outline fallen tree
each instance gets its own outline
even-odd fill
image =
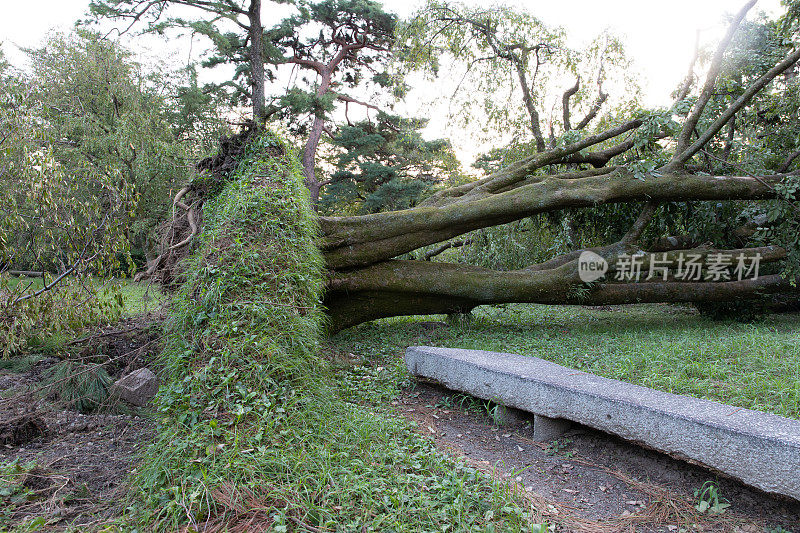
[[[466,312],[479,305],[519,302],[554,304],[619,304],[645,302],[714,302],[747,299],[796,290],[790,276],[781,275],[780,266],[764,275],[735,279],[730,275],[686,281],[676,277],[677,255],[707,253],[709,249],[684,248],[685,239],[662,234],[653,250],[673,254],[661,280],[610,279],[586,282],[579,277],[578,266],[582,249],[513,271],[501,271],[460,264],[400,257],[430,245],[448,248],[447,243],[476,230],[513,222],[532,216],[566,210],[595,210],[600,206],[625,203],[640,206],[642,212],[620,240],[591,249],[612,264],[620,255],[638,255],[644,263],[664,258],[650,255],[643,235],[663,205],[708,201],[718,202],[771,200],[783,202],[783,212],[770,217],[796,220],[794,159],[787,151],[776,168],[756,175],[742,168],[731,155],[734,139],[742,145],[770,134],[754,101],[797,89],[796,65],[800,57],[800,48],[783,45],[783,57],[748,78],[747,85],[731,95],[719,96],[718,84],[728,48],[749,9],[756,3],[752,0],[734,18],[709,66],[707,78],[696,97],[690,97],[691,78],[677,91],[677,104],[665,112],[645,114],[591,133],[583,130],[567,138],[576,140],[546,147],[538,134],[535,152],[477,181],[437,191],[416,208],[358,216],[319,217],[321,232],[319,244],[329,272],[325,300],[332,332],[380,317],[420,314]],[[210,189],[205,181],[197,181],[175,197],[176,212],[184,211],[182,229],[172,231],[173,243],[148,271],[156,272],[166,257],[188,244],[198,231],[202,195]],[[775,244],[723,251],[780,265],[796,260],[796,251]],[[667,160],[642,172],[639,158],[630,156],[650,151]],[[518,46],[496,44],[497,51],[519,64]],[[564,105],[569,106],[570,95],[564,94]],[[746,125],[736,132],[737,120]]]

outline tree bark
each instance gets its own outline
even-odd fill
[[[368,265],[387,260],[427,245],[438,243],[477,229],[503,224],[541,213],[575,207],[589,207],[605,204],[637,201],[726,200],[739,200],[773,198],[776,193],[771,186],[780,182],[781,176],[768,176],[758,179],[740,176],[709,176],[685,174],[665,175],[640,179],[621,171],[613,177],[606,175],[564,180],[557,176],[543,177],[538,181],[504,192],[477,199],[471,202],[453,204],[440,207],[422,207],[400,211],[353,217],[320,217],[324,237],[320,244],[330,269],[343,269]]]
[[[511,303],[532,303],[562,305],[602,305],[667,302],[675,303],[710,302],[754,299],[767,294],[799,292],[781,275],[768,275],[753,279],[722,281],[677,281],[673,279],[636,282],[604,282],[587,288],[578,277],[577,258],[555,267],[537,270],[530,268],[505,272],[458,264],[392,260],[351,271],[331,274],[324,303],[330,318],[329,329],[334,332],[371,320],[393,316],[466,312],[480,305]],[[764,262],[778,261],[786,255],[781,249],[770,249],[763,257]],[[741,252],[751,257],[758,252],[727,251],[734,256]],[[725,252],[705,250],[705,261],[711,253]]]
[[[249,50],[251,73],[253,118],[254,122],[261,125],[266,119],[265,94],[265,77],[263,47],[263,27],[261,19],[261,0],[251,0],[247,15],[249,20],[248,35],[251,45]]]

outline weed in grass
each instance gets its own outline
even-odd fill
[[[4,524],[9,524],[11,518],[16,508],[27,501],[33,493],[33,489],[26,485],[29,474],[36,468],[36,463],[32,461],[21,463],[18,457],[12,461],[7,463],[0,463],[0,506],[0,527]]]
[[[559,455],[571,444],[572,440],[568,438],[563,438],[552,441],[546,448],[545,451],[547,455],[552,456]]]
[[[711,481],[707,481],[701,488],[694,491],[694,495],[698,502],[695,507],[699,513],[720,514],[724,513],[727,508],[730,507],[730,503],[725,499],[720,497],[718,485]]]

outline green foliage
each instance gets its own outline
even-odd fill
[[[319,528],[429,530],[456,523],[464,530],[483,524],[490,510],[493,523],[518,531],[523,512],[495,489],[482,474],[436,455],[432,443],[415,435],[404,422],[357,406],[372,396],[357,385],[366,381],[338,379],[316,353],[322,321],[319,299],[322,286],[322,260],[314,244],[317,230],[293,151],[272,133],[267,132],[251,143],[231,182],[205,206],[206,226],[198,252],[188,260],[186,280],[173,302],[166,346],[160,359],[165,378],[156,400],[160,424],[159,438],[138,470],[136,481],[144,504],[138,517],[147,529],[172,530],[186,522],[198,529],[210,525],[233,528],[255,517],[282,532],[300,523]]]
[[[31,498],[35,496],[35,491],[28,482],[30,474],[35,471],[37,467],[36,463],[32,461],[21,463],[17,457],[9,463],[0,463],[0,504],[0,524],[4,523],[8,523],[16,507],[23,505]]]
[[[23,356],[23,357],[8,359],[0,359],[0,370],[3,370],[14,373],[25,373],[30,371],[42,358],[41,356]]]
[[[562,110],[562,95],[579,78],[582,82],[570,101],[573,127],[586,116],[604,92],[609,95],[604,109],[632,114],[639,106],[639,90],[620,40],[606,33],[599,34],[585,49],[575,50],[566,45],[566,31],[560,27],[550,27],[525,10],[500,5],[470,7],[459,3],[431,0],[398,29],[398,58],[409,71],[421,71],[431,77],[451,80],[456,87],[449,105],[452,110],[451,125],[455,128],[469,128],[470,136],[495,141],[511,137],[518,143],[526,143],[532,139],[533,119],[527,108],[520,75],[524,75],[531,103],[542,121],[534,127],[544,129],[546,123],[552,126],[555,139],[566,133]],[[446,96],[436,92],[434,98],[449,98],[450,90]]]
[[[68,360],[64,360],[52,366],[48,371],[46,378],[47,387],[44,391],[53,396],[67,408],[76,410],[86,414],[96,411],[105,405],[109,395],[108,389],[113,381],[101,364],[86,364]]]
[[[788,254],[784,273],[795,285],[800,277],[800,215],[800,199],[797,194],[800,189],[800,177],[794,175],[785,177],[780,186],[776,187],[780,200],[771,202],[765,202],[761,211],[765,215],[766,223],[758,228],[753,240],[763,243],[768,242],[785,248]]]
[[[326,187],[320,203],[320,209],[324,212],[372,212],[403,209],[414,206],[426,190],[445,181],[450,182],[457,176],[458,162],[448,141],[440,139],[426,142],[419,132],[426,124],[425,120],[409,119],[380,113],[375,122],[365,121],[341,127],[331,142],[338,150],[332,161],[337,170],[330,175],[331,183]]]
[[[0,272],[10,269],[45,271],[45,280],[17,283],[18,279],[0,275],[0,328],[3,356],[24,349],[32,337],[46,337],[102,320],[113,320],[120,315],[122,303],[115,287],[106,287],[92,279],[128,273],[132,267],[131,249],[142,263],[159,224],[167,217],[169,191],[184,180],[189,161],[204,148],[203,136],[214,131],[213,120],[201,128],[188,117],[171,125],[175,112],[198,113],[207,108],[208,101],[189,105],[190,99],[178,96],[179,109],[168,98],[173,89],[168,75],[147,73],[131,59],[131,53],[91,32],[81,31],[71,35],[51,34],[40,48],[28,50],[32,65],[30,74],[18,72],[4,64],[0,70],[0,149],[0,186],[9,193],[0,196]],[[191,143],[179,138],[192,134]],[[50,272],[67,274],[62,279]]]
[[[724,498],[719,497],[719,488],[713,481],[707,481],[701,488],[694,491],[694,496],[699,500],[695,507],[700,513],[717,514],[722,514],[730,505]]]
[[[791,171],[797,168],[798,159],[790,157],[800,151],[800,138],[797,134],[800,123],[800,84],[796,65],[777,78],[748,105],[692,162],[700,171],[712,174],[767,175]],[[748,244],[770,244],[785,247],[789,256],[783,265],[783,273],[793,281],[800,272],[799,211],[797,194],[800,184],[797,175],[788,175],[776,189],[778,200],[758,202],[697,202],[672,211],[683,217],[690,234],[703,241],[712,241],[718,246],[738,247],[743,244],[736,230],[749,223],[758,229],[748,240]],[[718,117],[721,112],[751,84],[771,68],[796,46],[796,35],[786,30],[793,17],[792,7],[785,18],[775,21],[760,18],[744,22],[726,55],[717,90],[700,119],[700,130]]]
[[[556,218],[543,216],[535,216],[511,223],[475,231],[455,240],[460,245],[447,250],[432,260],[463,263],[504,271],[521,269],[532,264],[543,262],[553,257],[567,252],[574,246],[593,246],[598,236],[589,231],[582,232],[580,236],[574,235],[567,226]],[[437,247],[432,245],[415,252],[417,258],[422,258],[425,253]],[[580,238],[578,242],[571,241]]]
[[[80,176],[87,183],[105,179],[122,184],[137,198],[128,217],[121,213],[116,217],[131,220],[126,230],[127,238],[140,254],[146,253],[156,237],[155,229],[167,217],[169,192],[185,181],[192,162],[219,133],[218,122],[208,109],[214,102],[198,99],[196,85],[177,90],[168,74],[147,72],[132,60],[130,52],[97,34],[82,30],[72,35],[53,34],[41,48],[30,51],[33,70],[30,83],[39,104],[37,112],[43,125],[42,134],[52,148],[53,156],[69,178]],[[74,191],[74,197],[90,201],[99,195],[95,189],[89,187],[81,191]]]
[[[47,339],[58,338],[92,324],[114,321],[121,317],[124,309],[124,301],[118,285],[98,283],[84,275],[69,276],[62,281],[53,289],[32,297],[42,289],[42,281],[13,278],[0,274],[0,351],[0,359],[27,351],[44,352]],[[23,300],[27,296],[33,296]]]
[[[72,120],[76,128],[87,129],[91,118],[80,112],[80,118],[66,118],[75,112],[85,94],[75,94],[76,106],[64,108],[65,102],[49,100],[46,88],[67,82],[68,78],[59,78],[57,67],[65,68],[66,61],[61,57],[62,62],[55,61],[47,65],[37,63],[39,78],[27,79],[14,72],[0,78],[3,89],[0,93],[0,150],[4,163],[0,173],[0,186],[9,193],[0,196],[0,269],[4,270],[12,265],[18,268],[34,270],[62,270],[88,259],[94,272],[105,273],[121,267],[120,258],[127,253],[127,240],[124,235],[124,222],[136,204],[133,186],[122,179],[119,169],[109,168],[104,159],[76,167],[70,158],[61,157],[77,139],[55,125],[62,120]],[[83,69],[85,60],[71,63],[75,70]],[[67,46],[61,37],[53,37],[56,45]],[[78,72],[72,72],[71,77],[80,77]]]
[[[339,84],[348,87],[355,87],[371,74],[369,81],[386,85],[386,74],[382,69],[394,40],[394,32],[397,21],[396,15],[385,11],[381,4],[372,0],[323,0],[298,3],[298,13],[284,19],[264,35],[269,44],[268,50],[271,61],[276,64],[283,62],[292,57],[311,59],[327,63],[340,52],[344,39],[355,49],[340,65],[338,72]]]
[[[212,68],[221,65],[233,65],[234,73],[232,79],[219,83],[210,83],[198,86],[194,66],[190,67],[190,84],[181,90],[184,105],[188,108],[201,104],[201,116],[209,109],[208,104],[215,104],[223,101],[235,105],[249,102],[253,81],[250,60],[250,47],[245,34],[239,32],[248,22],[247,12],[235,3],[224,0],[171,2],[167,1],[155,3],[143,0],[92,0],[89,4],[89,18],[83,23],[88,24],[103,21],[119,22],[122,29],[128,31],[138,24],[136,30],[154,35],[174,37],[180,34],[205,37],[212,47],[204,57],[201,67]],[[202,13],[201,17],[189,17],[193,9],[171,10],[173,4],[180,4],[184,7],[194,8]],[[203,126],[202,122],[191,120],[196,125]]]

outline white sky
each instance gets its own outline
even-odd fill
[[[579,0],[506,0],[509,5],[525,8],[548,25],[565,26],[572,45],[578,47],[585,44],[605,28],[622,37],[628,54],[634,60],[634,67],[641,75],[641,84],[644,91],[644,103],[648,105],[669,105],[669,94],[684,76],[693,51],[696,29],[704,30],[707,38],[712,39],[719,35],[720,24],[725,13],[736,12],[746,0]],[[19,63],[21,55],[16,53],[15,46],[31,47],[38,44],[50,28],[67,29],[84,14],[88,6],[88,0],[37,0],[33,2],[23,2],[19,0],[0,0],[0,41],[4,42],[3,48],[13,63]],[[422,2],[403,0],[386,0],[383,6],[403,17],[408,15]],[[772,15],[780,14],[780,0],[760,0],[751,13],[762,10]],[[279,16],[270,16],[270,2],[265,2],[264,22],[267,27]],[[476,5],[484,3],[477,0],[465,0],[466,4]]]

